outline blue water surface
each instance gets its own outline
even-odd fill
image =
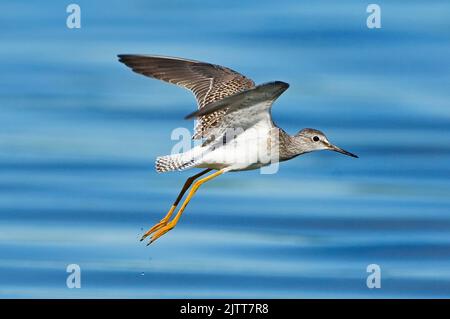
[[[450,2],[444,1],[381,1],[382,29],[367,29],[367,0],[325,1],[197,1],[98,1],[76,0],[81,8],[81,29],[66,28],[66,6],[71,2],[4,0],[0,5],[0,297],[43,298],[161,298],[242,297],[313,298],[450,297]],[[282,164],[277,175],[262,175],[257,171],[227,174],[205,185],[190,203],[177,228],[149,247],[139,241],[140,235],[166,213],[186,178],[195,171],[158,174],[153,169],[155,156],[169,153],[176,142],[171,140],[172,129],[194,125],[182,118],[196,108],[190,92],[134,74],[116,59],[118,53],[161,54],[195,59],[225,65],[244,73],[259,83],[280,79],[292,85],[273,106],[273,120],[291,134],[306,126],[323,130],[332,142],[361,156],[358,160],[330,152],[311,153]],[[77,263],[81,268],[81,289],[68,289],[66,266]],[[366,284],[368,264],[381,266],[381,289],[369,289]]]

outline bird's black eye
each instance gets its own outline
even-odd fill
[[[314,136],[313,139],[314,142],[317,142],[321,139],[317,136]]]

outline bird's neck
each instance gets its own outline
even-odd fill
[[[279,153],[280,161],[283,161],[288,160],[305,152],[301,150],[305,147],[303,147],[301,142],[296,136],[292,136],[287,133],[283,130],[279,128]]]

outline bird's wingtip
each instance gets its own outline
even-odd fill
[[[289,83],[288,83],[281,81],[276,81],[273,83],[287,89],[290,86]]]
[[[195,118],[197,116],[198,112],[199,111],[194,111],[196,112],[193,112],[189,114],[184,117],[185,120],[189,120]]]
[[[129,54],[117,54],[117,58],[121,61],[126,58],[132,56]]]
[[[140,56],[136,54],[117,54],[117,57],[120,62],[125,62],[126,60],[138,57]]]

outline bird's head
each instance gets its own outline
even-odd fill
[[[345,155],[353,157],[358,158],[358,156],[340,148],[330,143],[324,133],[318,130],[309,128],[305,128],[298,132],[294,137],[297,146],[301,152],[301,153],[322,150],[329,150],[341,153]]]

